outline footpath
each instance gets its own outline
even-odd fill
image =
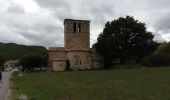
[[[9,91],[10,86],[9,82],[10,84],[10,80],[12,73],[12,71],[7,71],[9,72],[2,72],[2,77],[3,83],[0,82],[0,100],[9,100],[8,97],[10,94],[10,89]]]

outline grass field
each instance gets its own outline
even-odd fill
[[[17,96],[23,94],[27,95],[30,99],[28,100],[170,100],[170,68],[166,67],[162,68],[156,68],[134,69],[117,69],[113,70],[93,71],[89,71],[69,72],[39,73],[28,73],[21,77],[20,77],[13,75],[13,78],[11,79],[13,92],[13,98],[15,98],[15,100],[18,100]]]

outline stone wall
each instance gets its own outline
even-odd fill
[[[49,62],[52,67],[52,70],[55,71],[65,71],[66,67],[66,59],[67,61],[66,53],[65,49],[63,47],[59,47],[57,48],[49,48]]]
[[[91,56],[89,52],[83,52],[77,51],[79,52],[69,52],[68,51],[67,56],[70,62],[70,69],[77,70],[86,69],[90,69],[92,65],[92,60]]]
[[[58,48],[49,48],[49,61],[61,59],[65,59],[66,57],[66,52],[64,48],[62,47],[63,48],[60,47]]]
[[[55,61],[54,59],[53,64],[53,71],[66,71],[66,61],[64,60],[57,60]]]

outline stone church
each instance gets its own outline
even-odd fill
[[[64,22],[64,47],[50,47],[49,50],[49,67],[54,71],[59,71],[74,70],[93,69],[103,68],[103,60],[102,56],[97,53],[96,53],[95,49],[90,48],[90,21],[88,20],[81,20],[65,19]]]

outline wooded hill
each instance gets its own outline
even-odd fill
[[[18,59],[24,55],[27,54],[34,53],[43,54],[47,53],[47,49],[45,47],[39,46],[35,46],[23,45],[12,43],[1,43],[0,41],[0,55],[4,56],[6,59],[14,59],[12,60]]]

